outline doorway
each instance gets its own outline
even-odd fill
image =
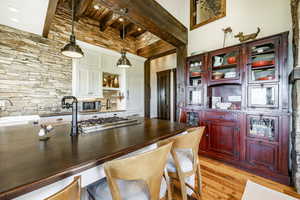
[[[172,70],[168,70],[157,72],[157,118],[160,119],[169,120],[173,121],[177,119],[174,118],[174,113],[176,113],[176,107],[174,103],[175,101],[176,103],[176,92],[175,88],[176,84],[176,69],[170,69]]]

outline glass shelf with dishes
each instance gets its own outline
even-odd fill
[[[242,88],[240,85],[236,84],[226,84],[222,85],[217,85],[208,87],[208,93],[209,107],[210,109],[229,110],[241,110],[242,104]]]
[[[269,82],[276,81],[277,79],[276,54],[277,56],[275,45],[272,41],[267,43],[255,45],[250,48],[250,53],[248,61],[249,78],[250,76],[249,82]]]
[[[202,106],[203,104],[203,89],[202,85],[204,73],[205,73],[203,67],[203,56],[195,56],[197,57],[192,57],[188,60],[187,64],[188,68],[187,72],[187,87],[188,105],[193,105]]]
[[[234,50],[232,51],[226,52],[211,56],[211,75],[210,80],[213,81],[220,81],[230,79],[238,79],[239,77],[239,54],[238,50]]]
[[[276,141],[278,138],[277,134],[278,130],[278,118],[273,116],[269,116],[259,115],[261,116],[255,115],[248,115],[247,118],[247,125],[248,123],[247,132],[247,136],[252,138],[256,138],[265,139],[271,141]]]

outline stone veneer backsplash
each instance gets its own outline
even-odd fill
[[[72,91],[72,69],[71,60],[60,53],[60,48],[64,45],[60,42],[47,39],[40,36],[2,25],[0,25],[0,98],[8,98],[13,102],[13,106],[7,105],[4,110],[0,110],[0,116],[7,116],[24,115],[50,113],[61,111],[61,98],[66,95],[71,95]]]

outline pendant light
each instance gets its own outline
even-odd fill
[[[131,66],[131,64],[129,60],[127,59],[126,54],[126,50],[123,48],[121,51],[121,57],[118,61],[117,63],[117,67],[122,68],[130,68]],[[122,39],[123,41],[125,37],[125,32],[124,21],[123,23]]]
[[[61,50],[61,53],[66,56],[68,57],[75,58],[81,58],[85,55],[84,54],[80,47],[76,44],[76,41],[74,31],[74,0],[72,0],[72,30],[70,38],[70,42],[64,46]]]

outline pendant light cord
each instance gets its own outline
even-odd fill
[[[72,35],[74,35],[74,0],[72,0]]]

